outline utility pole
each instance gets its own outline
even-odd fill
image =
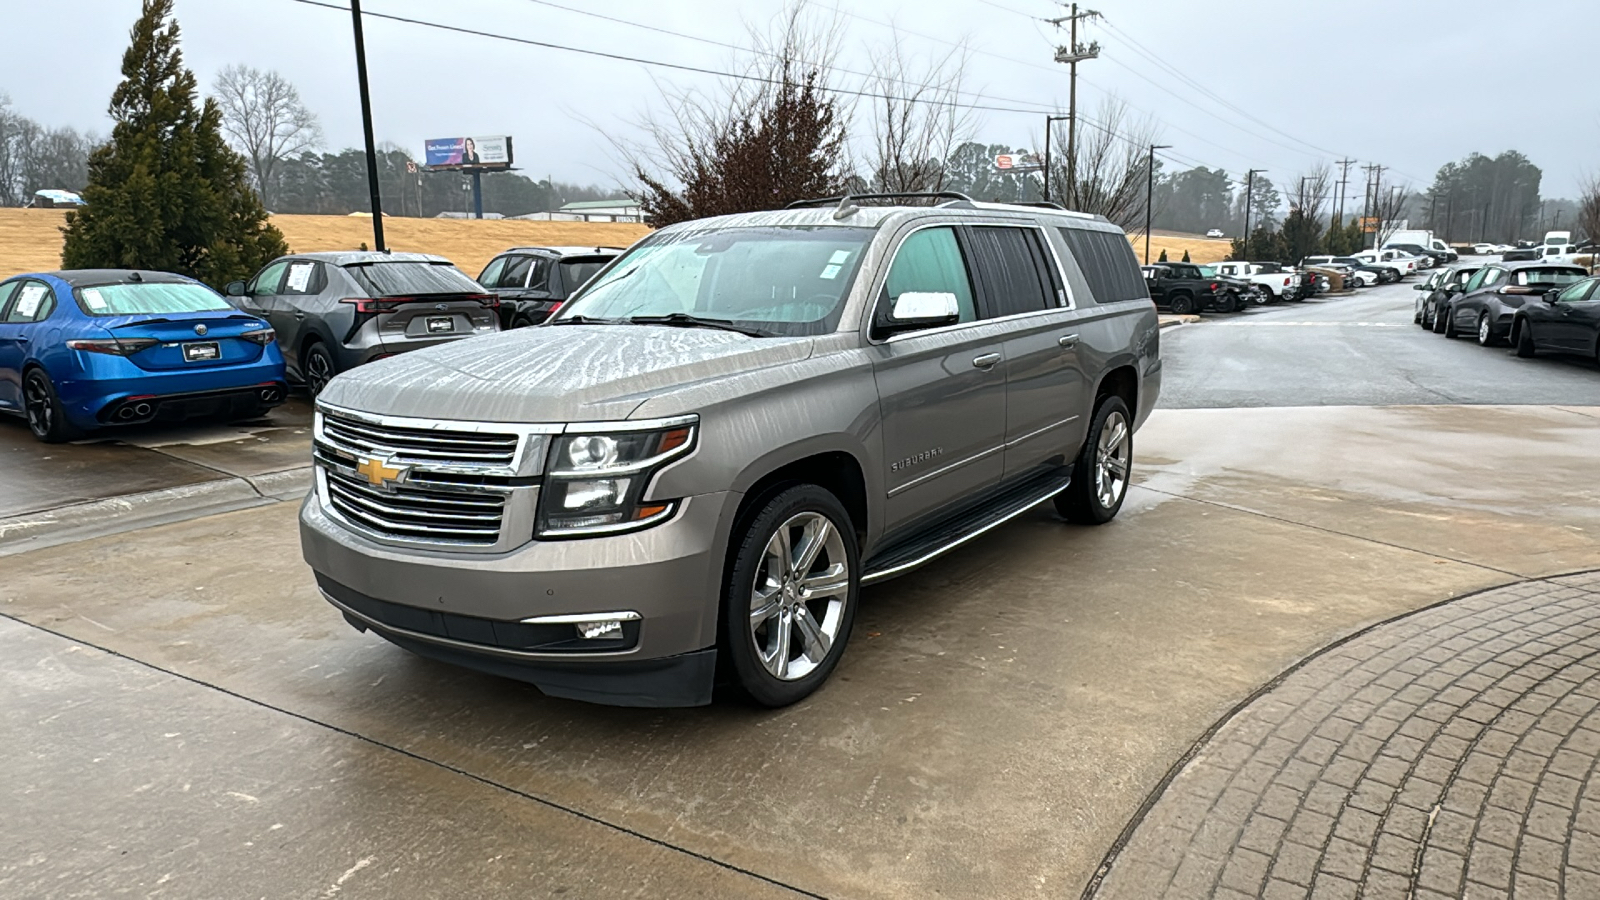
[[[1364,230],[1375,217],[1376,213],[1382,202],[1381,193],[1381,182],[1382,172],[1386,167],[1377,164],[1361,167],[1369,173],[1369,182],[1367,188],[1365,212],[1362,225]],[[1377,249],[1378,228],[1373,226],[1373,249]]]
[[[1078,44],[1078,21],[1100,18],[1100,14],[1092,10],[1080,11],[1077,3],[1071,3],[1069,16],[1044,20],[1058,28],[1064,23],[1068,23],[1070,28],[1069,46],[1056,48],[1055,62],[1068,64],[1070,72],[1069,97],[1069,118],[1066,207],[1076,208],[1076,96],[1077,66],[1080,61],[1098,58],[1100,51],[1099,42],[1092,42],[1086,46]]]
[[[1150,261],[1150,244],[1153,209],[1154,157],[1156,151],[1160,149],[1169,149],[1172,145],[1152,145],[1149,150],[1149,154],[1147,166],[1147,197],[1145,223],[1145,245],[1144,262],[1147,266]]]
[[[1051,158],[1051,136],[1053,123],[1059,121],[1070,121],[1071,116],[1047,115],[1043,167],[1043,198],[1045,202],[1050,202],[1050,189],[1049,185]]]
[[[379,252],[386,252],[383,228],[380,188],[374,139],[365,52],[360,0],[351,0],[351,4],[360,101],[362,113],[374,238],[374,249]]]
[[[1357,161],[1350,159],[1345,159],[1338,162],[1341,168],[1341,177],[1338,183],[1338,189],[1336,202],[1335,223],[1338,227],[1342,227],[1342,220],[1347,192],[1348,176],[1349,169]]]
[[[1250,259],[1251,239],[1250,222],[1253,198],[1253,179],[1256,174],[1265,174],[1265,170],[1256,170],[1252,169],[1247,172],[1246,184],[1247,188],[1245,211],[1244,254],[1245,262]]]

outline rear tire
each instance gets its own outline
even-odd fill
[[[534,323],[530,319],[525,316],[520,316],[513,319],[510,327],[513,329],[533,327]]]
[[[1219,312],[1226,313],[1232,313],[1237,311],[1240,305],[1238,295],[1232,292],[1224,292],[1215,299],[1214,303],[1215,307]]]
[[[1516,355],[1521,358],[1533,358],[1536,354],[1536,348],[1531,333],[1531,325],[1525,321],[1514,325],[1514,341]]]
[[[1496,337],[1493,332],[1493,327],[1486,312],[1480,314],[1477,331],[1477,340],[1480,346],[1488,347],[1493,346],[1498,342]]]
[[[1071,522],[1087,525],[1100,525],[1110,521],[1117,515],[1125,499],[1130,478],[1133,453],[1132,416],[1121,397],[1109,396],[1102,399],[1096,411],[1084,443],[1074,463],[1072,480],[1067,489],[1053,499],[1058,513]]]
[[[332,356],[322,342],[316,341],[308,345],[302,355],[301,367],[306,389],[311,399],[315,400],[337,372]]]
[[[860,564],[856,533],[848,513],[834,494],[816,485],[800,484],[774,494],[734,537],[736,547],[722,592],[722,647],[739,690],[756,703],[773,709],[795,703],[817,690],[837,666],[851,632],[860,590]]]
[[[1178,294],[1171,297],[1169,304],[1172,313],[1178,315],[1184,315],[1194,313],[1194,301],[1191,295],[1187,294]]]
[[[23,380],[24,408],[29,429],[37,440],[44,443],[60,443],[83,437],[83,432],[66,420],[64,408],[50,378],[42,369],[35,368],[28,371]]]

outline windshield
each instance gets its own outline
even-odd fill
[[[373,298],[442,294],[484,293],[479,284],[448,263],[398,261],[357,264],[345,267]]]
[[[1574,283],[1587,277],[1587,273],[1582,269],[1548,268],[1524,269],[1512,273],[1512,284],[1522,286],[1534,284],[1560,286]]]
[[[132,283],[79,288],[76,292],[80,308],[89,315],[102,316],[165,314],[231,310],[230,306],[222,296],[202,285],[191,283]]]
[[[660,233],[642,242],[565,307],[557,322],[577,318],[619,321],[676,315],[728,322],[768,335],[812,335],[834,331],[842,314],[843,302],[874,229],[844,226],[736,228]]]

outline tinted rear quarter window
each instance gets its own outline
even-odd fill
[[[970,230],[974,247],[974,255],[981,278],[988,288],[986,317],[999,317],[1044,310],[1054,306],[1048,274],[1041,270],[1033,244],[1034,232],[1030,229],[1006,226],[973,226]]]
[[[371,297],[392,297],[446,294],[482,293],[480,286],[452,265],[445,263],[398,261],[351,265],[344,267]]]
[[[1130,244],[1122,234],[1066,227],[1058,229],[1088,283],[1095,302],[1109,303],[1148,298],[1149,292]]]

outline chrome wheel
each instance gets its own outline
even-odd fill
[[[1131,453],[1130,440],[1131,434],[1126,418],[1119,412],[1113,412],[1104,423],[1096,449],[1095,488],[1097,498],[1102,506],[1109,509],[1116,506],[1126,488],[1130,469]]]
[[[749,630],[760,661],[770,675],[784,681],[800,680],[815,670],[828,656],[844,622],[851,582],[850,563],[841,534],[827,516],[809,511],[796,514],[779,526],[768,540],[752,586],[749,608]]]
[[[55,425],[54,408],[50,395],[48,384],[42,375],[35,371],[27,379],[24,391],[24,399],[26,418],[31,431],[37,436],[43,437],[51,433]]]
[[[1488,346],[1491,341],[1491,332],[1489,319],[1486,314],[1480,316],[1478,331],[1478,340],[1481,345]]]

